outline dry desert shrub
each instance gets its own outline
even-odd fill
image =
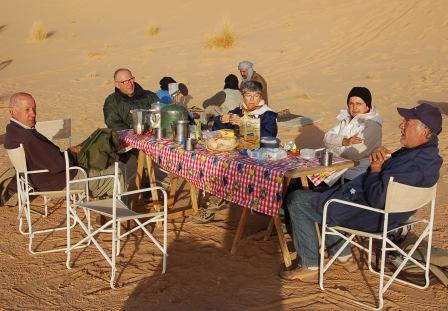
[[[225,23],[219,31],[214,35],[208,38],[206,42],[206,47],[210,49],[216,49],[214,48],[222,49],[232,48],[236,41],[235,36],[229,24]]]
[[[91,59],[99,59],[103,57],[104,57],[105,53],[101,52],[88,52],[87,55],[88,58]]]
[[[312,97],[305,91],[301,91],[296,94],[296,98],[308,101],[312,99]]]
[[[31,32],[31,40],[35,42],[41,42],[45,40],[47,38],[48,34],[45,30],[42,23],[40,22],[35,22],[32,27]]]
[[[150,37],[154,37],[155,36],[159,33],[159,29],[160,30],[158,26],[152,24],[148,26],[148,34]]]
[[[99,75],[95,72],[91,72],[87,74],[86,77],[87,79],[92,80],[96,79]]]

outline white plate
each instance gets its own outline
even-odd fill
[[[309,160],[313,159],[315,157],[316,151],[315,149],[311,149],[305,148],[300,150],[300,158],[304,159]]]

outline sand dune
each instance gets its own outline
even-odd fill
[[[224,3],[206,2],[197,0],[160,2],[136,1],[37,1],[15,0],[0,4],[0,106],[5,107],[11,94],[18,91],[29,91],[38,102],[38,119],[43,121],[71,116],[75,143],[79,143],[97,127],[104,127],[102,109],[104,98],[113,91],[113,71],[119,67],[130,67],[141,86],[157,91],[159,78],[168,75],[188,85],[192,97],[188,105],[201,106],[202,101],[222,88],[224,77],[230,73],[237,74],[238,61],[249,59],[268,82],[270,106],[275,110],[290,109],[293,113],[320,118],[316,124],[299,128],[280,127],[280,139],[295,141],[301,147],[320,147],[324,131],[334,124],[337,112],[344,107],[347,93],[354,85],[365,86],[372,91],[374,103],[384,118],[383,143],[393,149],[399,147],[398,115],[395,107],[411,107],[423,101],[431,102],[444,112],[444,129],[448,128],[446,118],[448,111],[447,87],[448,23],[446,16],[448,3],[442,0],[426,1],[371,1],[331,0],[303,1],[283,0],[270,2],[229,0]],[[75,269],[66,271],[63,254],[52,256],[32,256],[26,250],[26,239],[16,231],[16,209],[2,208],[0,219],[1,236],[0,251],[0,308],[46,310],[66,309],[147,310],[152,304],[154,310],[295,310],[356,309],[320,291],[316,285],[300,285],[281,281],[277,276],[281,261],[274,237],[270,242],[250,241],[234,256],[228,255],[229,243],[235,232],[236,218],[227,219],[226,211],[221,212],[217,221],[209,225],[173,224],[170,229],[171,254],[166,276],[159,276],[160,258],[151,245],[135,237],[127,245],[121,263],[120,288],[114,292],[108,288],[108,270],[93,248],[79,256]],[[392,287],[386,296],[386,308],[391,310],[414,309],[442,310],[448,302],[445,287],[435,284],[425,291],[417,291],[397,285]],[[435,246],[447,247],[448,170],[445,162],[441,171],[434,239]],[[336,281],[335,290],[350,289],[367,300],[373,297],[368,286],[352,288],[358,278],[375,285],[372,277],[346,274],[338,269],[330,278]],[[234,47],[227,49],[206,49],[206,39],[217,33],[227,22],[235,37]],[[0,167],[9,166],[3,146],[4,129],[9,118],[6,108],[0,111]],[[43,41],[34,43],[30,35],[35,22],[40,22],[47,35]],[[440,152],[446,160],[448,155],[446,129],[440,136]],[[250,230],[260,230],[266,220],[257,218]],[[148,33],[150,26],[159,28],[153,36]],[[63,236],[53,242],[63,241]]]

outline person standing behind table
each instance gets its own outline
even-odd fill
[[[224,89],[220,91],[211,97],[207,99],[203,102],[203,108],[205,109],[201,116],[201,122],[206,124],[213,118],[218,115],[226,113],[240,106],[243,100],[242,94],[239,89],[239,82],[237,77],[233,74],[229,74],[225,79]]]
[[[115,87],[115,91],[106,98],[103,108],[104,117],[104,121],[107,127],[117,131],[132,128],[132,118],[129,112],[134,109],[151,109],[151,104],[157,102],[159,99],[155,93],[143,89],[139,84],[135,82],[135,78],[129,69],[121,68],[115,71],[114,75]]]
[[[276,137],[278,132],[277,123],[277,113],[273,112],[265,103],[263,99],[261,82],[253,81],[247,81],[242,84],[241,89],[243,96],[243,102],[241,107],[236,108],[220,116],[216,116],[214,119],[213,130],[226,129],[239,129],[240,119],[244,114],[256,118],[260,118],[260,133],[261,137],[269,136],[270,137]]]
[[[268,98],[267,83],[263,77],[253,69],[253,65],[254,64],[249,61],[243,61],[239,63],[238,68],[243,79],[241,83],[240,88],[241,88],[243,82],[250,81],[250,80],[259,82],[262,86],[262,93],[265,104],[268,105]]]
[[[156,94],[160,100],[161,103],[166,104],[172,104],[172,97],[170,93],[169,92],[169,87],[168,87],[170,83],[176,83],[176,81],[171,77],[164,76],[160,81],[160,90],[157,91]]]
[[[370,164],[368,157],[377,147],[381,146],[382,138],[382,119],[372,104],[372,97],[370,91],[364,87],[353,87],[347,97],[347,109],[342,109],[337,117],[339,123],[328,131],[326,132],[323,140],[324,144],[330,151],[339,156],[347,159],[359,161],[359,165],[353,168],[348,169],[344,174],[344,178],[351,180],[367,170]]]
[[[317,283],[319,275],[319,242],[314,223],[322,223],[323,206],[330,199],[339,199],[359,204],[370,206],[375,209],[384,210],[388,185],[391,176],[397,182],[416,187],[431,187],[437,183],[440,175],[440,169],[444,159],[439,155],[438,142],[438,136],[442,130],[442,118],[440,110],[426,103],[410,109],[397,108],[398,113],[404,118],[398,125],[401,133],[400,140],[402,147],[393,153],[384,147],[380,147],[374,150],[369,158],[370,166],[368,170],[349,182],[327,190],[321,193],[301,190],[297,190],[288,195],[286,202],[286,206],[289,211],[292,229],[293,242],[299,258],[298,267],[293,270],[280,272],[280,276],[285,279]],[[328,210],[327,218],[329,226],[339,226],[369,232],[376,232],[383,227],[384,215],[363,209],[360,209],[334,202]],[[358,268],[352,257],[351,247],[345,247],[337,259],[337,263],[349,271],[354,271]],[[415,211],[389,214],[388,231],[403,225]],[[344,239],[330,235],[327,240],[327,249],[330,257],[343,245]]]

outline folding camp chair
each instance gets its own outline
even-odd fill
[[[127,236],[140,228],[163,254],[163,264],[162,273],[165,273],[166,267],[167,245],[167,195],[164,189],[160,187],[147,188],[120,193],[118,162],[115,162],[115,175],[100,176],[86,179],[87,180],[106,178],[113,178],[114,182],[113,195],[111,199],[106,199],[68,204],[67,219],[73,213],[76,223],[78,223],[87,236],[71,246],[70,228],[67,224],[67,268],[71,269],[71,253],[73,249],[78,247],[83,243],[88,242],[92,242],[98,249],[112,269],[110,281],[111,288],[115,288],[116,258],[120,252],[120,241]],[[143,213],[139,213],[132,210],[123,202],[122,198],[126,196],[146,192],[148,191],[161,191],[163,195],[163,210],[159,211]],[[87,214],[88,221],[91,213],[96,213],[109,219],[106,223],[93,230],[84,224],[77,214],[78,208],[83,208]],[[159,223],[163,222],[163,242],[161,243],[149,232],[146,226],[151,223]],[[109,255],[100,243],[95,237],[100,233],[110,233],[112,236],[112,249]],[[120,231],[121,223],[125,222],[133,220],[137,226],[122,234]],[[73,184],[84,180],[67,180],[68,188]]]
[[[67,198],[76,202],[80,201],[86,197],[88,187],[86,183],[82,190],[74,190],[68,191],[68,189],[55,191],[36,191],[30,181],[29,176],[32,174],[47,173],[48,169],[29,171],[27,169],[26,158],[23,146],[22,144],[18,148],[6,150],[10,159],[16,171],[17,186],[18,194],[18,205],[19,209],[18,213],[19,225],[19,230],[21,234],[29,236],[29,243],[28,247],[30,252],[34,254],[41,253],[46,253],[60,251],[65,251],[66,247],[41,251],[35,251],[32,246],[33,240],[36,234],[44,233],[48,233],[61,230],[66,230],[66,226],[37,230],[33,229],[33,221],[31,217],[31,198],[39,196],[47,198],[52,198],[56,197],[61,198]],[[66,175],[69,176],[69,170],[81,170],[87,178],[86,172],[81,167],[69,167],[69,163],[66,161]],[[24,216],[28,226],[28,230],[22,229]],[[70,218],[66,218],[70,226],[74,226],[76,223],[70,224]],[[48,202],[45,198],[45,204]],[[46,217],[46,213],[42,216]]]
[[[383,296],[393,281],[397,281],[423,290],[429,286],[429,270],[436,192],[436,185],[428,188],[415,187],[395,182],[391,176],[387,189],[386,202],[384,210],[375,209],[371,207],[337,199],[331,199],[324,205],[322,229],[322,235],[320,255],[320,274],[319,283],[322,290],[324,290],[324,274],[346,246],[351,243],[364,251],[368,252],[368,266],[370,271],[379,275],[378,306],[363,303],[349,298],[345,298],[359,305],[377,310],[383,308]],[[384,218],[383,229],[379,232],[371,233],[338,226],[333,227],[327,226],[327,212],[332,203],[338,203],[373,212],[383,214]],[[406,251],[402,249],[388,237],[388,234],[412,224],[423,224],[424,228],[414,245],[410,250]],[[388,230],[389,215],[396,213],[411,212],[429,205],[430,212],[429,216],[424,218],[411,217],[407,222],[392,230]],[[425,277],[425,284],[422,286],[403,280],[397,277],[409,260],[423,270]],[[341,247],[328,262],[324,262],[324,255],[325,239],[327,235],[336,235],[346,240]],[[386,252],[397,252],[405,258],[392,275],[385,274],[385,270]],[[372,268],[372,254],[373,238],[381,242],[381,255],[379,272]],[[424,239],[427,239],[426,252],[427,259],[424,265],[412,257],[413,253],[419,246]],[[360,236],[369,239],[368,248],[353,240],[355,236]],[[385,285],[385,279],[388,279]]]

